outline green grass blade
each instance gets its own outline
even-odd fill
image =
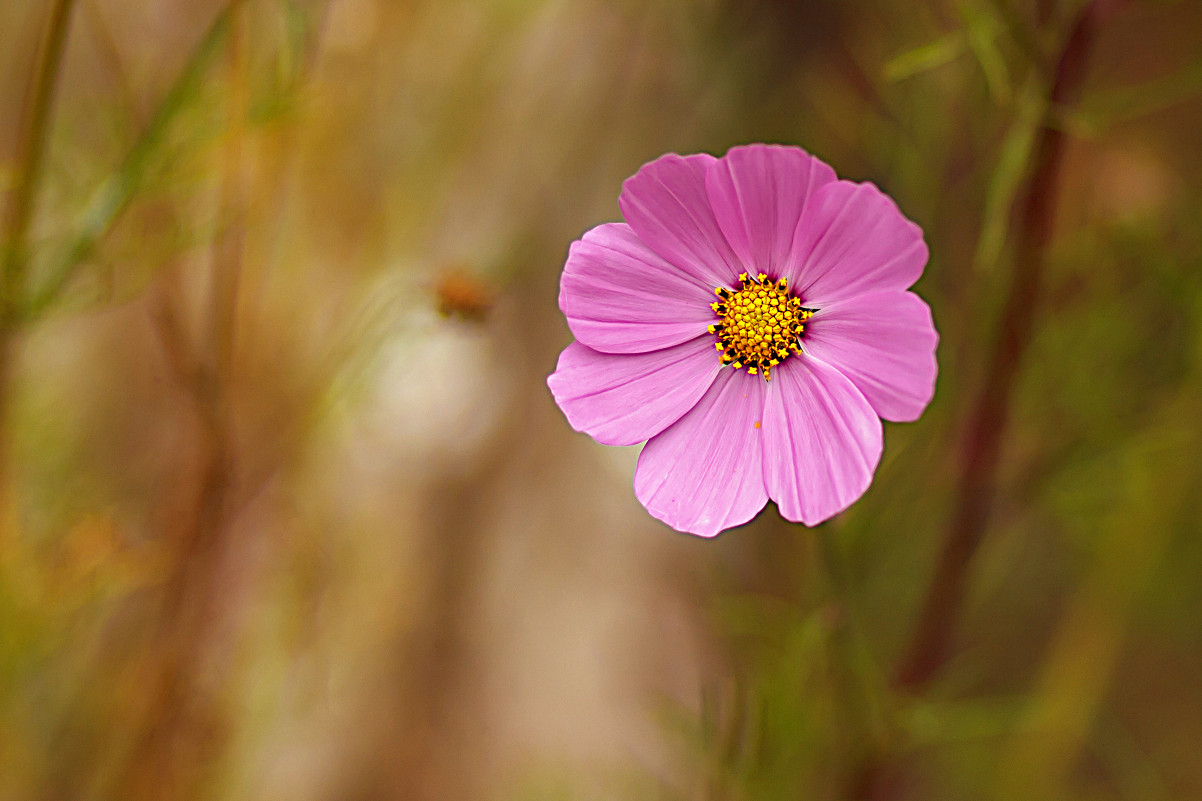
[[[968,51],[968,41],[964,31],[956,31],[927,44],[904,52],[890,60],[883,69],[883,78],[889,82],[897,82],[945,65],[957,59]]]
[[[104,237],[132,200],[142,184],[147,165],[162,143],[171,124],[197,94],[209,67],[227,39],[232,12],[243,0],[231,0],[217,16],[186,62],[175,82],[167,93],[140,137],[127,154],[118,169],[94,190],[79,218],[78,227],[70,236],[63,252],[54,259],[44,282],[33,295],[25,310],[25,319],[34,318],[56,300],[80,263],[89,256],[98,241]]]

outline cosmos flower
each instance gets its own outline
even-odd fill
[[[813,526],[846,509],[867,490],[882,454],[882,419],[899,422],[916,420],[934,395],[937,335],[928,305],[907,289],[920,277],[929,255],[921,232],[876,185],[839,180],[832,168],[796,147],[753,145],[731,149],[724,157],[668,154],[645,165],[625,183],[618,203],[627,223],[601,224],[572,244],[562,276],[559,303],[576,340],[563,351],[547,385],[572,426],[608,446],[644,443],[634,476],[635,495],[652,515],[678,530],[708,537],[749,521],[772,499],[785,519]]]

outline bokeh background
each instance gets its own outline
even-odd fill
[[[155,0],[3,0],[0,20],[0,800],[383,799],[1202,799],[1202,21],[1198,0]],[[616,219],[620,181],[663,151],[716,153],[755,140],[803,145],[850,179],[875,181],[924,227],[933,257],[917,289],[931,304],[942,336],[938,395],[919,423],[886,426],[886,455],[868,495],[841,517],[813,530],[783,523],[774,509],[711,542],[674,533],[647,516],[630,490],[637,449],[604,448],[568,428],[543,383],[570,336],[555,303],[566,246],[593,224]]]

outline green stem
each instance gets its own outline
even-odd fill
[[[13,338],[21,320],[28,260],[29,231],[38,189],[43,178],[56,91],[69,31],[74,0],[57,0],[51,10],[47,35],[40,54],[40,64],[34,68],[31,91],[27,98],[17,148],[15,182],[4,225],[2,263],[0,267],[0,542],[11,525],[14,508],[9,471],[8,397],[15,356]]]
[[[229,31],[231,15],[244,0],[231,0],[216,17],[201,41],[193,51],[177,78],[137,141],[128,152],[118,169],[94,190],[82,213],[79,227],[69,236],[65,247],[51,259],[46,279],[35,289],[24,309],[24,319],[34,318],[53,303],[70,280],[76,268],[91,252],[129,205],[142,183],[149,163],[163,141],[171,124],[194,96],[209,67],[223,46]]]
[[[57,0],[51,10],[48,32],[24,115],[25,122],[18,142],[17,171],[13,195],[8,210],[4,234],[5,252],[2,275],[2,305],[0,309],[0,323],[4,326],[6,339],[12,324],[19,318],[28,256],[28,238],[37,190],[41,182],[48,147],[52,112],[75,0]]]
[[[858,611],[850,579],[851,572],[842,547],[837,540],[838,528],[829,525],[816,534],[819,569],[823,573],[832,616],[829,645],[837,655],[836,663],[843,668],[839,681],[846,722],[851,732],[851,747],[848,756],[847,784],[839,789],[840,797],[854,797],[859,775],[856,767],[886,749],[892,737],[892,723],[884,694],[885,678],[874,665],[865,631],[859,624],[862,618]]]

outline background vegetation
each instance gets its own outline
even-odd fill
[[[0,778],[0,801],[102,799],[1023,799],[1200,799],[1202,794],[1202,103],[1202,4],[1194,0],[640,0],[8,0],[0,5]],[[886,426],[887,452],[873,488],[851,511],[815,531],[782,523],[772,507],[746,527],[709,542],[669,532],[640,510],[629,485],[637,449],[606,449],[569,430],[542,383],[570,336],[556,307],[558,275],[569,241],[616,214],[620,181],[663,151],[716,153],[751,140],[802,144],[851,179],[876,181],[925,229],[933,257],[919,287],[941,330],[939,394],[921,422]]]

